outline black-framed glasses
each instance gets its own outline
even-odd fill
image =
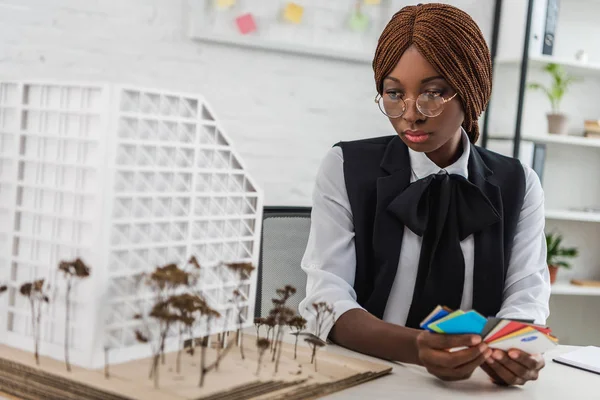
[[[427,117],[438,117],[443,111],[446,103],[452,100],[458,94],[456,93],[449,98],[445,99],[440,95],[426,92],[421,94],[417,97],[416,101],[412,99],[403,99],[399,97],[393,97],[388,93],[384,93],[384,96],[377,94],[375,101],[378,105],[382,113],[390,118],[399,118],[404,114],[407,108],[406,102],[409,100],[415,101],[417,109],[421,114]]]

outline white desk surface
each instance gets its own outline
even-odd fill
[[[444,382],[427,373],[424,368],[413,365],[387,362],[353,352],[335,345],[328,345],[323,351],[329,351],[354,357],[364,358],[394,366],[392,372],[388,375],[366,383],[325,397],[329,400],[336,399],[352,400],[407,399],[429,399],[433,400],[474,398],[481,399],[505,399],[509,400],[518,399],[538,399],[543,400],[560,399],[575,400],[600,399],[600,375],[562,365],[551,360],[555,355],[574,350],[577,346],[561,346],[545,354],[546,365],[537,381],[527,383],[520,387],[500,387],[491,383],[490,379],[479,367],[469,380],[457,382]]]

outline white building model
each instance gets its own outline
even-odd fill
[[[108,85],[23,82],[0,82],[0,283],[7,283],[10,289],[0,297],[0,343],[33,352],[32,321],[29,300],[18,292],[22,284],[42,277],[46,280],[50,301],[43,309],[41,323],[40,354],[59,359],[64,359],[65,315],[64,276],[56,270],[60,260],[70,261],[79,256],[91,269],[91,275],[75,285],[71,293],[70,358],[72,363],[85,367],[101,367],[104,361],[105,348],[110,348],[111,364],[151,355],[149,346],[138,343],[134,334],[142,322],[133,317],[150,306],[153,299],[144,284],[142,275],[170,262],[184,265],[193,254],[201,265],[200,288],[209,304],[229,320],[221,319],[211,325],[211,333],[235,329],[237,317],[232,310],[231,294],[238,282],[220,262],[247,262],[258,265],[263,195],[245,171],[241,161],[207,103],[201,96]],[[256,270],[243,288],[245,326],[252,325],[257,274]],[[166,350],[178,347],[178,332],[174,329]]]

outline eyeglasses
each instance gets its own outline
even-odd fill
[[[438,117],[443,111],[445,104],[453,99],[457,94],[456,92],[452,97],[445,99],[439,95],[425,92],[420,94],[417,98],[416,103],[416,107],[421,114],[428,117]],[[375,101],[378,105],[382,113],[390,118],[399,118],[404,114],[407,108],[406,101],[411,100],[416,101],[412,99],[403,99],[399,97],[392,98],[389,93],[385,93],[384,96],[377,94]]]

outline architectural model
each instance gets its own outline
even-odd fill
[[[0,251],[0,391],[26,400],[113,399],[171,400],[282,398],[287,400],[313,398],[371,380],[392,370],[388,366],[317,351],[327,344],[319,337],[334,320],[332,305],[317,303],[312,305],[319,329],[314,334],[303,332],[307,322],[287,303],[297,290],[283,281],[272,297],[273,306],[268,316],[254,319],[254,312],[263,198],[203,97],[112,85],[18,82],[0,82],[0,245],[4,246]]]
[[[107,348],[113,364],[150,356],[150,350],[135,338],[142,322],[134,316],[149,311],[153,300],[145,277],[157,267],[173,263],[183,266],[193,255],[202,268],[197,289],[211,306],[223,316],[211,333],[235,330],[241,317],[243,328],[253,324],[256,272],[241,282],[224,264],[233,262],[257,265],[263,197],[203,96],[104,84],[68,84],[60,82],[0,82],[0,247],[0,281],[9,287],[0,298],[0,344],[32,352],[38,347],[40,355],[63,361],[67,349],[70,364],[88,368],[102,367]],[[79,260],[89,268],[88,275],[81,279],[64,265]],[[175,350],[179,344],[176,330],[167,333],[166,350]],[[233,312],[232,290],[240,286],[236,302],[242,305],[240,316]]]

